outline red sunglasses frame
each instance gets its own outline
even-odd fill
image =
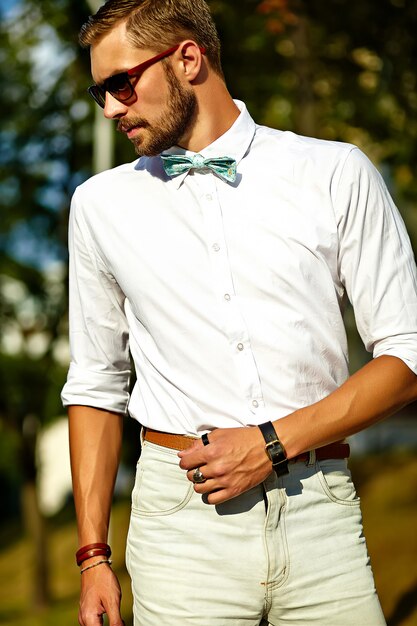
[[[100,84],[96,84],[89,87],[88,91],[98,105],[102,108],[105,106],[106,92],[109,92],[113,97],[121,102],[127,101],[132,97],[135,88],[131,83],[129,79],[130,77],[139,76],[150,66],[169,56],[179,49],[181,44],[177,44],[177,45],[166,50],[128,70],[114,75],[106,79]],[[122,98],[116,94],[123,89],[119,88],[117,90],[111,88],[111,84],[114,79],[119,80],[125,76],[125,83],[123,87],[124,90],[127,86],[129,89],[129,94],[125,97]],[[206,53],[206,48],[202,47],[198,47],[203,55]]]

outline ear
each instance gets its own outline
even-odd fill
[[[195,41],[191,40],[187,40],[182,42],[178,51],[180,62],[182,65],[182,69],[184,76],[189,82],[193,82],[198,76],[201,70],[203,62],[203,54],[201,49]]]

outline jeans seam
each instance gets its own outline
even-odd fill
[[[188,504],[192,497],[194,493],[194,489],[193,484],[190,484],[182,501],[176,506],[166,510],[162,511],[145,511],[139,508],[132,506],[132,515],[135,515],[137,517],[155,517],[171,515],[183,509]]]
[[[360,499],[356,496],[355,500],[346,500],[338,498],[333,495],[328,485],[322,470],[318,461],[316,461],[316,475],[318,479],[324,494],[328,499],[330,501],[341,506],[356,507],[360,506]]]
[[[276,580],[272,581],[268,585],[269,590],[272,591],[285,585],[290,575],[290,562],[288,545],[287,541],[286,524],[286,515],[288,504],[288,498],[285,491],[284,484],[284,480],[281,476],[279,479],[278,491],[281,504],[280,511],[280,516],[278,528],[281,541],[283,554],[283,568],[281,576]]]
[[[270,565],[270,555],[268,547],[267,534],[268,523],[270,516],[270,506],[266,486],[263,482],[263,488],[267,504],[266,509],[265,519],[263,531],[263,540],[266,563],[266,578],[264,584],[264,615],[267,615],[271,607],[272,600],[270,596],[269,589]]]

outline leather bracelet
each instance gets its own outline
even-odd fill
[[[99,549],[89,550],[88,552],[83,554],[77,561],[77,565],[80,565],[89,559],[98,556],[103,556],[107,557],[111,556],[111,551],[109,550]]]
[[[76,559],[77,565],[81,565],[84,561],[95,556],[104,556],[108,558],[111,556],[111,549],[109,545],[105,543],[92,543],[94,544],[89,544],[82,547],[76,552]]]
[[[285,451],[271,422],[266,422],[257,426],[261,431],[266,443],[265,450],[268,457],[271,461],[273,467],[278,477],[289,473],[287,457]]]

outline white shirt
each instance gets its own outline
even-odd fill
[[[358,328],[367,349],[376,357],[385,354],[398,356],[417,374],[417,283],[415,263],[405,227],[378,172],[355,146],[306,138],[256,125],[241,102],[241,114],[231,129],[200,153],[204,156],[229,156],[237,159],[237,182],[228,183],[209,170],[194,170],[171,179],[164,173],[160,157],[142,158],[91,178],[75,191],[70,220],[70,330],[72,361],[62,396],[65,405],[80,404],[130,414],[146,426],[165,431],[195,435],[216,427],[233,427],[275,420],[327,396],[348,378],[348,355],[343,313],[347,295],[353,304]],[[130,348],[137,374],[137,382],[129,400]],[[173,152],[191,154],[177,148]]]

